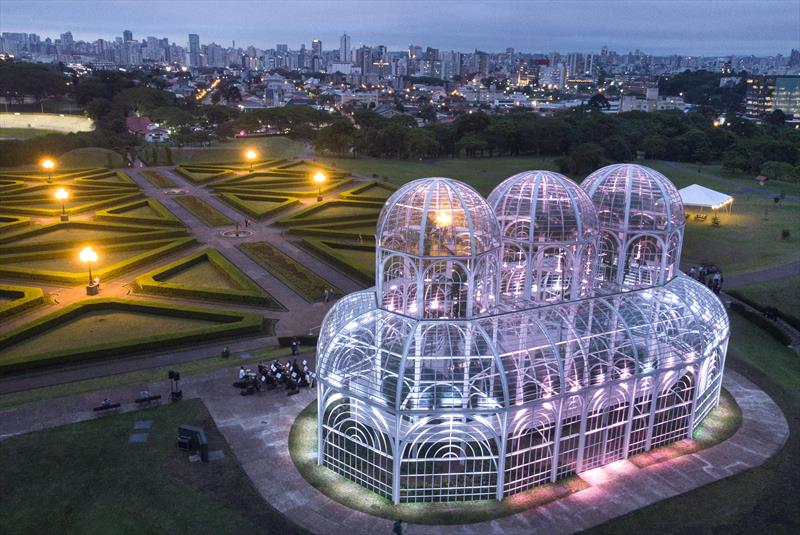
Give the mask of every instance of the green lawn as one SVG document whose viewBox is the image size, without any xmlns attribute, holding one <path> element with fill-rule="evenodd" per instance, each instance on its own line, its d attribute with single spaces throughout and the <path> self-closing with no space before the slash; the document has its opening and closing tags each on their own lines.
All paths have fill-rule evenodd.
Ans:
<svg viewBox="0 0 800 535">
<path fill-rule="evenodd" d="M 284 283 L 310 302 L 322 300 L 326 288 L 333 289 L 338 295 L 342 295 L 342 291 L 269 243 L 262 242 L 240 244 L 239 248 L 257 263 L 266 269 Z"/>
<path fill-rule="evenodd" d="M 173 162 L 177 164 L 186 163 L 215 162 L 227 162 L 244 161 L 243 155 L 246 150 L 252 149 L 256 151 L 259 159 L 280 159 L 298 157 L 303 151 L 303 143 L 283 137 L 268 137 L 239 139 L 215 142 L 206 148 L 172 148 Z"/>
<path fill-rule="evenodd" d="M 175 196 L 174 200 L 210 227 L 217 227 L 233 225 L 233 221 L 221 212 L 208 204 L 199 197 L 187 196 Z"/>
<path fill-rule="evenodd" d="M 800 276 L 792 276 L 756 284 L 748 285 L 734 288 L 736 293 L 740 294 L 748 300 L 757 303 L 762 306 L 772 306 L 785 313 L 800 317 Z"/>
<path fill-rule="evenodd" d="M 118 153 L 109 149 L 91 147 L 85 148 L 74 149 L 58 156 L 58 166 L 63 169 L 74 168 L 105 167 L 111 168 L 122 167 L 125 163 L 123 157 Z"/>
<path fill-rule="evenodd" d="M 387 177 L 392 184 L 402 184 L 414 179 L 434 176 L 453 178 L 469 183 L 485 196 L 506 178 L 522 171 L 540 169 L 558 170 L 553 158 L 521 157 L 504 157 L 500 158 L 469 159 L 464 158 L 433 160 L 394 160 L 374 159 L 318 158 L 317 161 L 332 167 L 368 177 L 380 178 Z"/>
<path fill-rule="evenodd" d="M 704 222 L 696 222 L 691 216 L 687 223 L 681 264 L 686 267 L 706 262 L 716 263 L 727 274 L 749 272 L 800 260 L 800 203 L 785 202 L 776 207 L 772 200 L 754 195 L 737 196 L 730 214 L 719 212 L 720 227 L 711 225 L 711 216 Z M 788 229 L 792 236 L 784 241 L 781 236 L 782 229 Z"/>
<path fill-rule="evenodd" d="M 173 284 L 180 284 L 200 287 L 232 289 L 240 287 L 221 270 L 208 260 L 204 260 L 193 264 L 188 265 L 184 268 L 165 277 L 161 276 L 153 277 L 160 282 L 167 282 Z"/>
<path fill-rule="evenodd" d="M 16 533 L 106 533 L 301 533 L 299 529 L 260 497 L 200 400 L 187 400 L 179 403 L 111 416 L 14 437 L 0 442 L 0 458 L 14 461 L 0 463 L 0 476 L 3 498 L 0 502 L 0 516 L 6 529 Z M 209 440 L 209 450 L 223 450 L 225 458 L 208 464 L 187 462 L 188 455 L 175 447 L 177 427 L 183 423 L 203 427 Z M 137 420 L 153 420 L 146 443 L 127 443 Z"/>
<path fill-rule="evenodd" d="M 148 336 L 167 335 L 218 324 L 213 321 L 127 311 L 98 310 L 85 313 L 76 318 L 52 327 L 43 333 L 19 342 L 2 350 L 4 359 L 11 359 L 45 353 L 55 349 L 64 350 L 71 350 L 98 343 L 119 343 Z"/>
<path fill-rule="evenodd" d="M 59 134 L 60 132 L 53 130 L 29 128 L 0 128 L 0 139 L 32 139 L 30 138 L 40 137 L 52 134 Z"/>
</svg>

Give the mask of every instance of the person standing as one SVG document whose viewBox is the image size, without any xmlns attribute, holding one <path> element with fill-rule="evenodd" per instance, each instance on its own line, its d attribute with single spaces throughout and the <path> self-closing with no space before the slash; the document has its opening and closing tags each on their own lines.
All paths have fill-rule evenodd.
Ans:
<svg viewBox="0 0 800 535">
<path fill-rule="evenodd" d="M 395 535 L 402 535 L 403 531 L 402 524 L 402 520 L 398 519 L 399 520 L 396 520 L 393 526 L 392 533 Z"/>
</svg>

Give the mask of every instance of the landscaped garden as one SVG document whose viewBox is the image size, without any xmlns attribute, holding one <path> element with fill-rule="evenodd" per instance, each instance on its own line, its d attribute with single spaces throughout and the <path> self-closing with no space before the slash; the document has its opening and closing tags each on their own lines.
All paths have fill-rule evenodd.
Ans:
<svg viewBox="0 0 800 535">
<path fill-rule="evenodd" d="M 318 301 L 324 298 L 325 289 L 332 289 L 336 294 L 341 295 L 342 291 L 326 280 L 313 272 L 294 259 L 284 253 L 271 244 L 265 242 L 244 243 L 238 247 L 257 263 L 266 269 L 285 284 L 310 302 Z"/>
<path fill-rule="evenodd" d="M 0 479 L 3 488 L 0 510 L 4 530 L 20 533 L 44 533 L 56 530 L 62 533 L 137 532 L 182 533 L 253 533 L 266 530 L 283 534 L 301 533 L 296 527 L 261 498 L 200 400 L 195 399 L 130 413 L 126 413 L 9 438 L 0 442 L 0 458 L 14 461 L 0 463 Z M 205 430 L 211 451 L 222 450 L 224 457 L 209 464 L 189 462 L 185 453 L 174 446 L 178 425 L 195 425 Z M 151 420 L 146 443 L 128 443 L 136 421 Z"/>
<path fill-rule="evenodd" d="M 229 226 L 235 224 L 232 220 L 221 212 L 207 203 L 202 198 L 191 196 L 179 196 L 174 199 L 180 205 L 198 218 L 209 227 L 214 227 Z"/>
<path fill-rule="evenodd" d="M 245 304 L 258 305 L 279 310 L 286 310 L 275 298 L 255 283 L 219 252 L 213 249 L 208 248 L 180 259 L 136 278 L 135 283 L 138 290 L 144 293 L 193 299 L 235 302 Z"/>
<path fill-rule="evenodd" d="M 170 305 L 151 302 L 109 298 L 101 298 L 75 303 L 0 335 L 0 369 L 5 372 L 55 364 L 70 363 L 82 360 L 114 357 L 138 351 L 174 347 L 188 342 L 213 339 L 236 334 L 257 333 L 264 329 L 270 334 L 274 326 L 259 314 L 239 312 L 224 312 L 218 309 Z"/>
</svg>

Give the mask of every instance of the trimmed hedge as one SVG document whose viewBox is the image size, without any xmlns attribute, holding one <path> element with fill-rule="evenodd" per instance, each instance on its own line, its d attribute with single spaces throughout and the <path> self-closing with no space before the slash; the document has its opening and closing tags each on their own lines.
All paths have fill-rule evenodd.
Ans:
<svg viewBox="0 0 800 535">
<path fill-rule="evenodd" d="M 261 332 L 265 322 L 260 314 L 237 312 L 223 312 L 213 309 L 161 304 L 112 298 L 100 298 L 73 304 L 7 333 L 0 338 L 0 351 L 17 343 L 45 332 L 54 327 L 89 312 L 108 310 L 138 312 L 183 318 L 217 321 L 218 325 L 192 329 L 174 334 L 145 336 L 117 342 L 93 344 L 85 347 L 62 350 L 57 349 L 49 352 L 7 359 L 0 358 L 0 372 L 4 373 L 26 369 L 107 357 L 117 357 L 140 351 L 154 349 L 158 350 L 194 342 L 204 342 L 211 339 L 235 335 Z M 266 330 L 273 332 L 274 320 L 267 320 Z"/>
<path fill-rule="evenodd" d="M 97 211 L 95 215 L 95 220 L 116 222 L 139 225 L 155 225 L 176 226 L 183 227 L 183 223 L 171 212 L 158 201 L 151 198 L 148 198 L 108 209 Z M 160 216 L 156 217 L 149 217 L 125 215 L 125 212 L 138 208 L 148 206 Z"/>
<path fill-rule="evenodd" d="M 0 232 L 4 232 L 26 226 L 30 224 L 30 218 L 22 216 L 4 216 L 0 215 Z"/>
<path fill-rule="evenodd" d="M 765 331 L 784 346 L 791 345 L 791 338 L 777 325 L 762 315 L 748 309 L 740 303 L 735 302 L 731 302 L 729 308 Z"/>
<path fill-rule="evenodd" d="M 748 298 L 742 293 L 736 290 L 725 290 L 727 294 L 745 303 L 760 312 L 764 313 L 769 305 L 763 305 Z M 777 316 L 796 329 L 800 331 L 800 318 L 791 314 L 785 312 L 776 308 Z"/>
<path fill-rule="evenodd" d="M 225 301 L 253 305 L 261 305 L 278 311 L 287 309 L 271 295 L 248 277 L 218 251 L 211 248 L 206 248 L 136 278 L 134 282 L 136 289 L 144 293 L 166 296 L 192 299 Z M 159 280 L 168 277 L 203 261 L 207 261 L 222 272 L 237 288 L 215 288 L 199 287 Z"/>
<path fill-rule="evenodd" d="M 234 225 L 234 221 L 199 197 L 189 196 L 180 196 L 173 198 L 177 203 L 195 216 L 208 226 L 213 228 L 223 226 Z"/>
<path fill-rule="evenodd" d="M 251 242 L 239 245 L 238 248 L 254 261 L 266 269 L 285 284 L 309 302 L 319 301 L 323 298 L 325 288 L 333 289 L 337 294 L 343 294 L 341 290 L 323 278 L 314 273 L 300 263 L 267 242 Z"/>
<path fill-rule="evenodd" d="M 358 227 L 349 221 L 348 223 L 335 223 L 327 225 L 314 225 L 293 227 L 289 227 L 288 231 L 293 234 L 304 236 L 331 238 L 337 238 L 351 240 L 358 240 L 359 236 L 365 241 L 374 245 L 375 239 L 375 224 L 370 232 L 365 231 L 359 232 L 353 229 Z M 374 221 L 370 219 L 370 224 Z"/>
<path fill-rule="evenodd" d="M 364 184 L 358 187 L 340 194 L 340 198 L 344 199 L 369 201 L 378 202 L 384 202 L 399 188 L 391 184 L 376 181 L 372 181 Z M 375 194 L 375 192 L 367 193 L 372 189 L 377 189 L 386 194 Z"/>
<path fill-rule="evenodd" d="M 139 192 L 130 193 L 105 196 L 101 199 L 85 204 L 81 204 L 65 208 L 68 215 L 71 215 L 133 201 L 140 198 L 144 197 L 144 193 Z M 27 208 L 24 203 L 12 201 L 11 199 L 6 199 L 7 202 L 0 203 L 0 210 L 7 213 L 28 215 L 51 216 L 53 217 L 61 214 L 61 207 L 57 205 L 56 201 L 53 201 L 54 208 L 50 209 L 40 208 Z"/>
<path fill-rule="evenodd" d="M 184 237 L 179 239 L 127 243 L 120 246 L 109 246 L 108 250 L 121 251 L 142 248 L 150 244 L 154 248 L 106 267 L 92 270 L 94 274 L 103 279 L 111 278 L 151 262 L 156 259 L 173 253 L 196 242 L 194 237 Z M 36 259 L 61 258 L 78 253 L 74 250 L 65 250 L 0 256 L 0 276 L 5 276 L 33 280 L 39 280 L 74 285 L 85 283 L 87 279 L 86 273 L 76 273 L 8 266 L 3 264 L 3 260 L 10 262 L 19 262 Z"/>
<path fill-rule="evenodd" d="M 297 226 L 310 225 L 318 226 L 327 223 L 360 221 L 361 222 L 377 220 L 384 203 L 334 199 L 320 202 L 278 220 L 276 224 L 285 225 L 293 225 Z M 314 214 L 318 212 L 323 211 L 331 207 L 344 209 L 344 213 L 339 215 L 315 216 Z M 374 214 L 366 212 L 347 213 L 347 208 L 370 208 L 374 209 Z"/>
<path fill-rule="evenodd" d="M 6 318 L 38 305 L 44 301 L 44 294 L 42 290 L 43 289 L 23 286 L 0 285 L 0 296 L 11 299 L 10 301 L 4 302 L 0 301 L 0 319 Z"/>
<path fill-rule="evenodd" d="M 346 251 L 348 249 L 374 253 L 375 249 L 374 245 L 362 244 L 333 240 L 329 240 L 310 238 L 303 238 L 302 245 L 311 252 L 334 264 L 339 269 L 361 282 L 368 284 L 373 284 L 375 280 L 375 276 L 374 263 L 372 269 L 369 269 L 364 266 L 352 261 Z"/>
<path fill-rule="evenodd" d="M 186 235 L 184 229 L 178 229 L 138 225 L 129 225 L 105 222 L 83 221 L 70 221 L 66 222 L 57 222 L 6 236 L 0 237 L 0 254 L 9 254 L 45 250 L 70 249 L 88 240 L 78 237 L 74 240 L 60 241 L 45 241 L 25 244 L 15 243 L 19 240 L 48 233 L 55 229 L 62 228 L 94 230 L 106 230 L 119 231 L 121 235 L 111 236 L 105 239 L 114 243 L 139 242 L 181 237 Z"/>
<path fill-rule="evenodd" d="M 196 166 L 185 166 L 181 165 L 174 168 L 175 172 L 187 179 L 194 184 L 204 184 L 230 176 L 234 176 L 233 172 L 229 170 L 215 171 L 208 171 L 197 169 Z"/>
<path fill-rule="evenodd" d="M 253 194 L 233 193 L 220 193 L 219 198 L 236 209 L 248 215 L 257 220 L 262 220 L 272 216 L 279 212 L 296 205 L 300 203 L 298 199 L 286 197 L 279 197 L 268 195 Z M 272 202 L 279 203 L 272 207 L 257 211 L 246 204 L 247 200 Z"/>
</svg>

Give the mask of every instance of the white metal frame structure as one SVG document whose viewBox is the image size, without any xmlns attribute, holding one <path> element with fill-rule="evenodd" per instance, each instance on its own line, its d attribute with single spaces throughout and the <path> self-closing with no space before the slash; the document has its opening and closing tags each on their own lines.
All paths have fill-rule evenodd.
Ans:
<svg viewBox="0 0 800 535">
<path fill-rule="evenodd" d="M 469 186 L 444 178 L 423 179 L 405 185 L 388 200 L 378 224 L 376 288 L 348 295 L 335 304 L 322 325 L 318 345 L 318 463 L 395 502 L 411 502 L 498 499 L 671 442 L 687 438 L 718 401 L 728 337 L 728 320 L 722 304 L 708 289 L 676 272 L 659 284 L 609 293 L 607 284 L 600 293 L 578 286 L 544 303 L 529 288 L 523 297 L 500 293 L 502 230 L 513 224 L 514 209 L 527 215 L 513 184 L 548 184 L 562 209 L 552 210 L 551 228 L 566 227 L 564 214 L 591 223 L 593 207 L 582 202 L 564 205 L 564 198 L 579 199 L 576 188 L 554 173 L 534 172 L 510 178 L 491 197 L 494 207 L 508 207 L 511 194 L 518 208 L 502 208 L 501 224 L 486 201 Z M 578 233 L 556 242 L 568 250 L 592 244 L 592 233 Z M 536 211 L 541 207 L 539 194 L 524 196 Z M 543 220 L 534 216 L 531 234 Z M 572 262 L 566 265 L 581 270 L 586 264 Z M 633 204 L 640 202 L 635 192 L 629 195 Z"/>
</svg>

